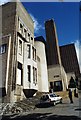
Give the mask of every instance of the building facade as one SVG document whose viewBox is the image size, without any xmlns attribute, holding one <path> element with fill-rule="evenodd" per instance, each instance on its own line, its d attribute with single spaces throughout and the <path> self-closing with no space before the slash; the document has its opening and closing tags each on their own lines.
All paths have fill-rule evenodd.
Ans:
<svg viewBox="0 0 81 120">
<path fill-rule="evenodd" d="M 48 74 L 49 86 L 49 90 L 53 92 L 62 91 L 66 91 L 68 89 L 67 76 L 65 71 L 63 67 L 64 66 L 56 65 L 51 65 L 53 66 L 48 66 Z"/>
<path fill-rule="evenodd" d="M 37 37 L 35 39 L 35 45 L 37 52 L 37 59 L 38 73 L 38 91 L 41 92 L 49 92 L 49 88 L 48 77 L 47 65 L 46 54 L 45 47 L 46 43 L 43 37 L 41 36 Z"/>
<path fill-rule="evenodd" d="M 46 21 L 45 24 L 46 36 L 46 40 L 47 46 L 46 44 L 47 52 L 47 58 L 48 72 L 49 88 L 53 91 L 63 91 L 67 89 L 68 89 L 67 82 L 67 76 L 65 71 L 62 65 L 61 61 L 60 50 L 59 48 L 57 35 L 55 23 L 53 19 Z"/>
<path fill-rule="evenodd" d="M 57 65 L 55 64 L 59 65 L 57 64 L 61 65 L 61 61 L 59 48 L 57 35 L 55 23 L 53 20 L 53 19 L 46 21 L 45 24 L 46 37 L 47 47 L 46 45 L 47 49 L 47 62 L 48 66 L 51 65 Z"/>
<path fill-rule="evenodd" d="M 77 76 L 78 77 L 80 74 L 80 70 L 77 57 L 75 48 L 74 44 L 67 44 L 69 45 L 60 46 L 60 51 L 62 64 L 66 72 L 67 76 L 68 84 L 69 82 L 71 77 L 73 77 L 75 80 Z"/>
<path fill-rule="evenodd" d="M 47 71 L 45 71 L 45 75 L 46 74 L 44 78 L 46 81 L 47 86 L 44 90 L 44 87 L 40 89 L 40 84 L 38 88 L 38 83 L 40 83 L 39 79 L 38 73 L 37 58 L 37 53 L 39 54 L 40 51 L 37 52 L 36 48 L 38 45 L 38 43 L 37 41 L 35 46 L 34 33 L 34 23 L 32 19 L 28 13 L 20 2 L 9 2 L 11 3 L 7 3 L 1 6 L 2 8 L 2 36 L 0 39 L 0 80 L 1 84 L 0 85 L 0 97 L 4 98 L 3 99 L 3 102 L 13 102 L 21 100 L 27 97 L 32 97 L 37 91 L 44 92 L 48 92 L 48 82 Z M 40 44 L 39 47 L 44 51 L 43 55 L 45 59 L 44 58 L 42 62 L 41 56 L 42 57 L 40 54 L 39 59 L 41 59 L 40 66 L 47 70 L 45 54 L 44 48 L 44 44 L 39 43 Z M 43 71 L 40 76 L 43 80 Z M 41 69 L 40 73 L 42 71 Z M 41 84 L 43 85 L 43 83 Z"/>
<path fill-rule="evenodd" d="M 67 44 L 69 45 L 60 46 L 60 51 L 62 64 L 65 69 L 66 73 L 69 73 L 74 72 L 77 77 L 80 73 L 79 65 L 78 62 L 75 48 L 74 44 Z"/>
<path fill-rule="evenodd" d="M 68 89 L 68 85 L 71 77 L 73 77 L 75 80 L 77 76 L 78 77 L 80 73 L 80 70 L 78 62 L 75 48 L 74 44 L 72 44 L 61 46 L 58 45 L 57 33 L 56 32 L 55 22 L 53 20 L 49 20 L 45 22 L 46 37 L 47 43 L 47 54 L 48 70 L 48 77 L 50 85 L 49 85 L 51 89 L 52 87 L 53 91 L 62 91 Z"/>
</svg>

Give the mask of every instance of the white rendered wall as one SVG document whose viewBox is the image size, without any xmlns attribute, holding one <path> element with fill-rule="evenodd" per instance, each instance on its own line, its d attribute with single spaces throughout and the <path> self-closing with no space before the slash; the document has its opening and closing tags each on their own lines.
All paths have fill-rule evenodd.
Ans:
<svg viewBox="0 0 81 120">
<path fill-rule="evenodd" d="M 61 68 L 61 74 L 63 85 L 64 90 L 68 89 L 68 86 L 67 75 L 62 65 Z"/>
<path fill-rule="evenodd" d="M 38 76 L 38 87 L 38 91 L 43 92 L 49 92 L 48 83 L 48 79 L 47 68 L 46 55 L 45 51 L 45 47 L 44 43 L 39 41 L 35 41 L 36 51 L 37 49 L 37 55 L 40 59 L 40 70 L 41 79 L 39 79 L 40 76 Z"/>
<path fill-rule="evenodd" d="M 23 62 L 24 60 L 23 69 L 23 88 L 26 89 L 33 89 L 38 90 L 38 84 L 34 84 L 33 81 L 33 67 L 37 68 L 37 65 L 36 60 L 35 62 L 32 58 L 32 44 L 31 47 L 31 51 L 30 49 L 31 53 L 31 58 L 28 59 L 27 56 L 27 43 L 24 43 L 24 58 Z M 31 67 L 31 75 L 30 73 L 31 77 L 31 82 L 29 82 L 27 78 L 28 78 L 27 75 L 28 75 L 27 72 L 27 66 L 30 65 Z"/>
</svg>

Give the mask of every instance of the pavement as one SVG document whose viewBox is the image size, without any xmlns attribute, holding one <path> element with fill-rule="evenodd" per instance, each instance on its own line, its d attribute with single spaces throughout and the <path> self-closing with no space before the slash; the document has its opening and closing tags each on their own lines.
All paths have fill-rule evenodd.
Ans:
<svg viewBox="0 0 81 120">
<path fill-rule="evenodd" d="M 23 112 L 18 114 L 6 115 L 2 116 L 2 118 L 0 119 L 5 120 L 81 120 L 81 105 L 80 107 L 81 99 L 79 98 L 73 98 L 74 103 L 72 104 L 70 104 L 69 98 L 65 99 L 64 99 L 62 104 L 58 104 L 55 106 L 44 107 L 42 108 L 43 107 L 39 108 L 35 108 L 32 110 L 27 112 Z"/>
<path fill-rule="evenodd" d="M 74 101 L 73 105 L 72 103 L 71 105 L 69 99 L 64 99 L 62 104 L 58 104 L 55 106 L 53 106 L 45 108 L 36 108 L 34 111 L 34 113 L 50 113 L 51 111 L 51 114 L 56 115 L 63 115 L 72 116 L 76 116 L 80 117 L 80 107 L 79 98 L 74 98 L 73 102 Z M 33 111 L 32 112 L 33 114 Z"/>
</svg>

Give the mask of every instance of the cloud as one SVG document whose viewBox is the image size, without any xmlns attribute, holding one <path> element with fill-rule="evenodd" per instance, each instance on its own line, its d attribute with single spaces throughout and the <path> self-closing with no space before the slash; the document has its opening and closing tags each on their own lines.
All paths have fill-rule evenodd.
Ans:
<svg viewBox="0 0 81 120">
<path fill-rule="evenodd" d="M 81 45 L 79 40 L 76 40 L 75 43 L 75 45 L 77 56 L 80 68 L 80 73 L 81 71 Z"/>
<path fill-rule="evenodd" d="M 0 3 L 0 5 L 4 4 L 11 1 L 12 0 L 1 0 Z"/>
<path fill-rule="evenodd" d="M 37 18 L 35 18 L 30 12 L 30 15 L 34 22 L 34 27 L 35 33 L 39 33 L 40 30 L 45 28 L 38 22 Z"/>
</svg>

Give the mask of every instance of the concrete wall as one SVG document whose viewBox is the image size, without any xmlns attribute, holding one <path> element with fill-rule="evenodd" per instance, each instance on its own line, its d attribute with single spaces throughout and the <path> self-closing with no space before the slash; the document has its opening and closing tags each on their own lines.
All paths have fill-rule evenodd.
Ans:
<svg viewBox="0 0 81 120">
<path fill-rule="evenodd" d="M 11 35 L 11 39 L 10 52 L 9 68 L 8 75 L 8 80 L 7 84 L 8 82 L 7 86 L 6 90 L 7 88 L 7 94 L 5 98 L 6 103 L 7 102 L 10 102 L 10 94 L 12 93 L 13 89 L 13 81 L 16 81 L 14 80 L 15 78 L 14 70 L 15 71 L 14 65 L 15 61 L 13 62 L 15 56 L 14 51 L 15 36 L 15 31 L 14 33 L 15 29 L 15 22 L 16 8 L 16 4 L 14 3 L 8 3 L 2 6 L 2 32 L 3 38 L 5 35 L 9 35 L 10 34 Z M 7 68 L 6 64 L 5 66 L 5 70 Z M 2 64 L 4 64 L 4 61 L 2 61 Z M 5 81 L 6 83 L 6 78 Z"/>
<path fill-rule="evenodd" d="M 0 88 L 6 87 L 4 88 L 7 89 L 6 86 L 7 88 L 6 84 L 6 80 L 9 80 L 8 79 L 8 73 L 9 67 L 10 53 L 10 46 L 11 40 L 10 36 L 4 36 L 6 37 L 2 38 L 1 37 L 2 41 L 0 41 L 0 47 L 3 45 L 5 45 L 6 48 L 4 53 L 0 54 Z M 7 81 L 7 82 L 8 82 L 9 81 Z"/>
<path fill-rule="evenodd" d="M 18 40 L 17 53 L 17 61 L 19 61 L 22 65 L 23 63 L 24 51 L 24 41 L 18 36 L 17 40 Z M 22 54 L 23 55 L 19 54 L 19 40 L 23 41 L 22 42 Z"/>
<path fill-rule="evenodd" d="M 64 91 L 68 88 L 67 83 L 67 76 L 63 67 L 59 65 L 52 65 L 54 66 L 49 66 L 48 69 L 48 76 L 49 84 L 51 82 L 58 81 L 62 81 L 62 86 Z"/>
<path fill-rule="evenodd" d="M 68 85 L 71 78 L 72 77 L 73 77 L 75 81 L 75 73 L 73 72 L 69 73 L 67 73 L 67 77 Z"/>
<path fill-rule="evenodd" d="M 63 84 L 63 88 L 65 92 L 68 88 L 68 84 L 67 75 L 65 71 L 63 66 L 61 66 L 61 75 Z"/>
<path fill-rule="evenodd" d="M 16 38 L 17 52 L 17 62 L 20 62 L 22 64 L 23 74 L 22 72 L 23 76 L 22 81 L 23 81 L 23 85 L 19 86 L 20 85 L 16 85 L 17 87 L 18 89 L 19 87 L 19 92 L 21 92 L 20 95 L 22 98 L 22 94 L 23 96 L 24 97 L 23 93 L 22 93 L 23 89 L 26 90 L 32 89 L 35 90 L 33 89 L 37 90 L 38 88 L 38 87 L 37 83 L 33 83 L 33 68 L 34 66 L 37 70 L 37 64 L 35 60 L 33 60 L 32 55 L 32 47 L 34 47 L 35 49 L 34 43 L 34 25 L 33 21 L 28 13 L 22 5 L 22 4 L 18 2 L 17 4 L 16 15 L 16 28 L 17 34 Z M 28 76 L 28 71 L 27 66 L 30 65 L 31 69 L 30 71 L 32 72 L 30 74 L 31 82 L 28 81 L 28 77 L 27 74 Z M 19 38 L 22 42 L 22 55 L 19 54 Z M 27 58 L 27 44 L 29 44 L 31 48 L 30 51 L 30 58 Z M 20 27 L 19 25 L 22 24 L 23 27 L 22 32 L 21 34 Z M 30 39 L 28 42 L 28 32 L 30 35 Z M 26 30 L 26 36 L 25 38 L 24 29 Z M 19 94 L 17 90 L 16 92 L 16 97 L 17 95 L 18 94 Z M 31 36 L 33 39 L 33 40 L 31 40 Z M 17 81 L 17 76 L 16 79 Z M 18 71 L 17 69 L 16 71 Z"/>
<path fill-rule="evenodd" d="M 30 33 L 34 34 L 34 23 L 32 19 L 26 10 L 21 3 L 22 2 L 17 2 L 17 9 L 16 10 L 18 18 L 19 16 L 22 20 L 22 21 L 30 31 Z"/>
<path fill-rule="evenodd" d="M 50 82 L 54 81 L 61 80 L 61 70 L 59 65 L 52 65 L 54 66 L 49 66 L 48 69 L 48 79 Z"/>
<path fill-rule="evenodd" d="M 35 41 L 35 45 L 37 50 L 37 55 L 40 59 L 40 62 L 38 62 L 40 65 L 38 69 L 40 69 L 39 72 L 41 72 L 37 74 L 42 75 L 40 76 L 42 77 L 38 76 L 38 91 L 43 92 L 49 92 L 48 83 L 48 79 L 47 68 L 46 55 L 45 50 L 45 46 L 43 42 L 39 41 Z"/>
<path fill-rule="evenodd" d="M 37 62 L 38 74 L 38 91 L 42 91 L 41 84 L 41 62 L 39 56 L 37 54 Z"/>
<path fill-rule="evenodd" d="M 30 33 L 30 35 L 33 39 L 33 41 L 29 41 L 34 47 L 34 25 L 33 21 L 30 16 L 20 2 L 10 2 L 12 3 L 8 3 L 2 6 L 2 35 L 4 36 L 10 34 L 11 36 L 10 54 L 10 60 L 8 61 L 9 63 L 8 77 L 7 80 L 9 81 L 6 81 L 6 71 L 8 66 L 7 65 L 7 59 L 8 55 L 9 43 L 6 44 L 8 44 L 7 48 L 8 47 L 6 52 L 5 55 L 1 56 L 4 58 L 3 61 L 1 57 L 0 58 L 2 62 L 0 64 L 4 65 L 4 70 L 1 71 L 4 73 L 5 73 L 3 83 L 2 82 L 3 86 L 2 84 L 3 87 L 5 83 L 6 85 L 6 89 L 7 93 L 5 97 L 5 101 L 7 102 L 11 102 L 11 101 L 15 102 L 18 99 L 22 99 L 24 97 L 23 90 L 23 86 L 16 84 L 16 83 L 20 81 L 16 81 L 17 77 L 17 72 L 18 68 L 17 70 L 18 62 L 20 62 L 22 64 L 23 68 L 28 64 L 25 65 L 25 63 L 31 64 L 31 66 L 33 66 L 37 67 L 36 62 L 32 61 L 34 60 L 25 61 L 27 60 L 23 58 L 27 56 L 24 56 L 24 53 L 26 53 L 26 51 L 24 51 L 24 46 L 26 41 L 24 37 L 24 34 L 23 36 L 19 36 L 18 34 L 19 30 L 19 20 L 21 20 L 21 23 L 22 21 L 24 27 L 26 27 L 27 31 L 27 33 Z M 19 42 L 18 44 L 19 39 L 21 39 L 23 45 L 21 46 L 23 46 L 22 51 L 22 55 L 21 57 L 18 53 Z M 32 83 L 31 87 L 37 89 L 37 84 L 35 87 Z M 26 75 L 23 76 L 25 77 L 24 80 L 26 77 Z M 1 40 L 0 40 L 1 43 L 3 41 Z M 6 39 L 5 42 L 7 41 L 8 42 Z M 24 84 L 26 85 L 25 82 Z M 4 63 L 5 61 L 5 65 Z M 18 96 L 19 94 L 19 98 Z M 26 69 L 25 70 L 26 72 Z"/>
<path fill-rule="evenodd" d="M 48 19 L 45 23 L 46 38 L 47 50 L 47 62 L 48 66 L 51 65 L 57 65 L 55 64 L 59 65 L 57 64 L 61 65 L 60 51 L 59 50 L 58 41 L 56 29 L 55 23 L 53 19 L 49 20 Z"/>
</svg>

